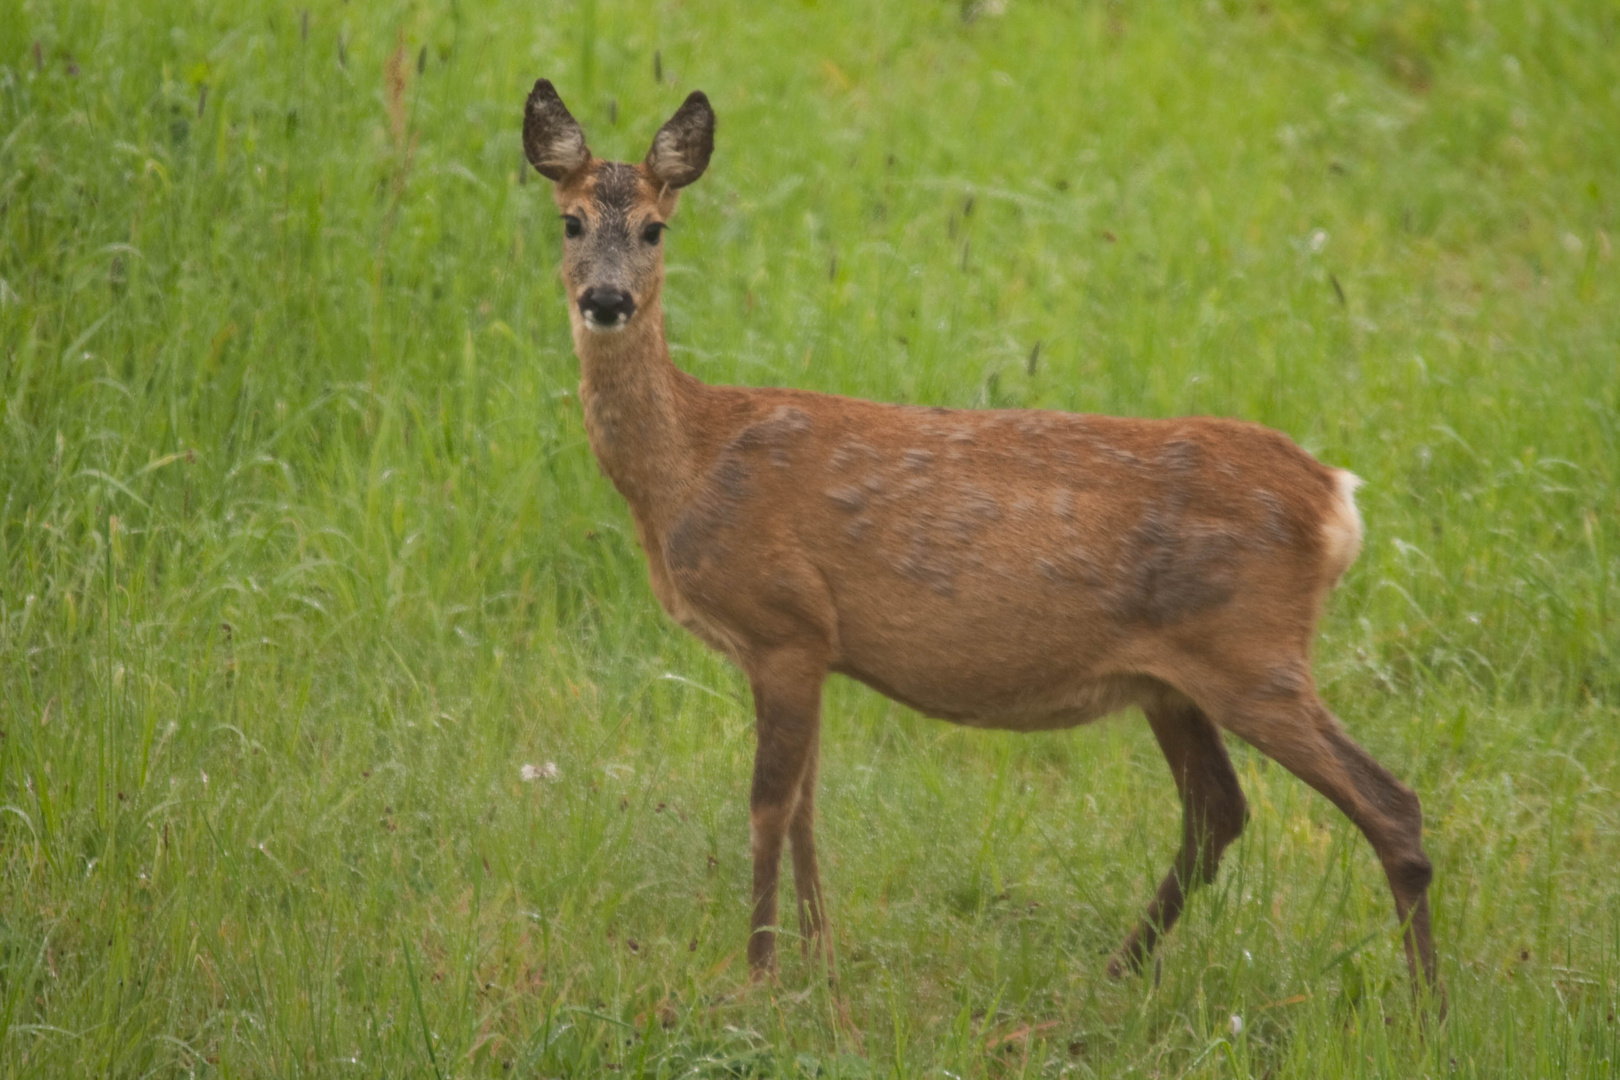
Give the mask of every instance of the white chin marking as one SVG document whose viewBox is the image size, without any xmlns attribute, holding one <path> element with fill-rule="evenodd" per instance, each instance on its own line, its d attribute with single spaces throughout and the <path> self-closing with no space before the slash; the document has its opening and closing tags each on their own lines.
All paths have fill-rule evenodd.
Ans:
<svg viewBox="0 0 1620 1080">
<path fill-rule="evenodd" d="M 593 332 L 600 333 L 613 333 L 622 331 L 628 322 L 628 318 L 621 316 L 611 323 L 598 322 L 589 315 L 584 315 L 583 320 L 586 327 Z"/>
</svg>

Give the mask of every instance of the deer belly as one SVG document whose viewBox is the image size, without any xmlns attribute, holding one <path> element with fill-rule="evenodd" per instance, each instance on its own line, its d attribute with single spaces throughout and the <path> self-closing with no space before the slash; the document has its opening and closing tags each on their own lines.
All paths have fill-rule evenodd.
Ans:
<svg viewBox="0 0 1620 1080">
<path fill-rule="evenodd" d="M 834 668 L 927 715 L 972 725 L 1027 730 L 1073 726 L 1108 714 L 1135 698 L 1114 655 L 1116 639 L 1094 603 L 1082 597 L 1048 593 L 1022 596 L 1011 590 L 996 596 L 975 594 L 943 596 L 923 590 L 899 590 L 886 595 L 870 589 L 850 589 L 838 594 L 839 662 Z"/>
<path fill-rule="evenodd" d="M 1138 701 L 1151 692 L 1151 679 L 1123 676 L 1091 678 L 1069 672 L 1049 681 L 1015 684 L 1002 673 L 934 667 L 882 669 L 871 661 L 840 664 L 838 671 L 925 715 L 973 727 L 1026 731 L 1061 729 L 1088 723 Z"/>
</svg>

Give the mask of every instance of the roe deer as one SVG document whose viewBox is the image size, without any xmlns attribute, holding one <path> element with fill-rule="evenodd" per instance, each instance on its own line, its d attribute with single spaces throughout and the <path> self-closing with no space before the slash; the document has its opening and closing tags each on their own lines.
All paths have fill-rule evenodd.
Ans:
<svg viewBox="0 0 1620 1080">
<path fill-rule="evenodd" d="M 1134 703 L 1144 711 L 1185 804 L 1180 851 L 1144 915 L 1108 963 L 1110 974 L 1137 968 L 1182 912 L 1186 890 L 1212 880 L 1222 853 L 1245 825 L 1246 803 L 1222 740 L 1223 729 L 1248 741 L 1333 801 L 1370 839 L 1392 887 L 1415 988 L 1439 989 L 1426 895 L 1432 867 L 1422 847 L 1419 798 L 1354 742 L 1314 692 L 1309 648 L 1323 600 L 1357 555 L 1362 535 L 1353 474 L 1320 464 L 1278 431 L 1218 418 L 1144 420 L 1026 410 L 973 411 L 896 406 L 804 391 L 708 386 L 673 366 L 663 332 L 661 235 L 683 189 L 707 169 L 716 121 L 706 96 L 694 91 L 660 130 L 640 165 L 598 160 L 549 80 L 537 81 L 527 99 L 522 139 L 529 162 L 552 182 L 565 227 L 562 265 L 588 439 L 602 469 L 629 504 L 657 600 L 676 621 L 741 666 L 753 691 L 757 740 L 750 808 L 754 895 L 747 954 L 755 978 L 774 973 L 779 855 L 790 840 L 804 947 L 828 947 L 814 836 L 821 686 L 830 671 L 859 680 L 920 712 L 971 726 L 1027 731 L 1076 726 Z"/>
</svg>

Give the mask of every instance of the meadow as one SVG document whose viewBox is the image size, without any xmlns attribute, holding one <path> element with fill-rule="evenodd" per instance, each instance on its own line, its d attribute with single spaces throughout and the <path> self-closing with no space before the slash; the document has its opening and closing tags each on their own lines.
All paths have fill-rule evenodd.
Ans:
<svg viewBox="0 0 1620 1080">
<path fill-rule="evenodd" d="M 336 3 L 14 0 L 0 19 L 0 1066 L 5 1076 L 210 1077 L 1611 1077 L 1620 1066 L 1620 67 L 1620 9 L 1602 2 L 833 2 Z M 689 90 L 706 90 L 719 116 L 716 156 L 669 233 L 665 303 L 676 362 L 708 382 L 789 385 L 902 402 L 1254 419 L 1362 476 L 1368 545 L 1332 601 L 1317 646 L 1318 683 L 1356 738 L 1423 796 L 1448 1019 L 1423 1026 L 1413 1009 L 1389 893 L 1369 845 L 1322 797 L 1233 741 L 1251 823 L 1144 977 L 1109 981 L 1102 966 L 1170 863 L 1181 820 L 1173 782 L 1138 714 L 1034 737 L 959 730 L 834 678 L 826 696 L 819 831 L 839 983 L 800 961 L 787 905 L 781 985 L 744 994 L 752 721 L 744 679 L 658 612 L 626 511 L 585 446 L 549 186 L 522 163 L 523 96 L 540 75 L 553 79 L 602 156 L 633 161 Z"/>
</svg>

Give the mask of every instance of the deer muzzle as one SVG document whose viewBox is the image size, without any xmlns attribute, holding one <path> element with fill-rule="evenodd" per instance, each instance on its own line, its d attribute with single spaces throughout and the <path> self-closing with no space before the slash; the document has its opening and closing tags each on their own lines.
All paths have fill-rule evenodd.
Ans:
<svg viewBox="0 0 1620 1080">
<path fill-rule="evenodd" d="M 578 303 L 581 314 L 587 327 L 595 331 L 613 331 L 621 329 L 628 323 L 636 308 L 635 300 L 630 293 L 619 288 L 593 286 L 588 288 L 581 294 Z"/>
</svg>

